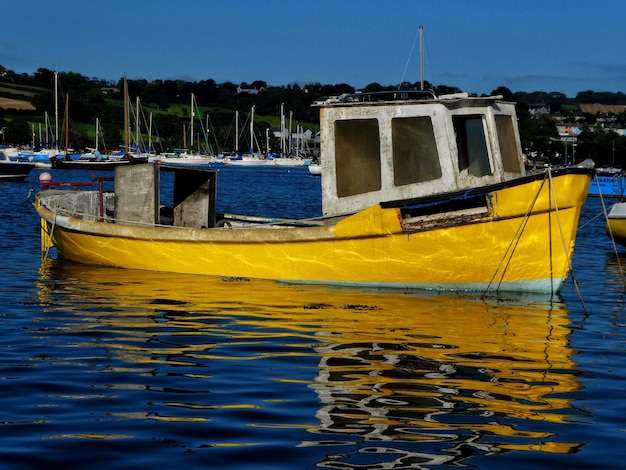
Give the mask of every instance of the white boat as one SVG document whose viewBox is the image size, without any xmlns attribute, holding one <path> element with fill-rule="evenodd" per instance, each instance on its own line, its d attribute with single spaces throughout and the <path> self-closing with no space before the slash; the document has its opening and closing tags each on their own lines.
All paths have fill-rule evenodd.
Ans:
<svg viewBox="0 0 626 470">
<path fill-rule="evenodd" d="M 311 165 L 311 159 L 307 159 L 294 157 L 275 157 L 271 156 L 266 158 L 268 165 L 279 166 L 295 166 L 299 167 Z"/>
<path fill-rule="evenodd" d="M 322 166 L 319 164 L 311 164 L 307 167 L 311 175 L 317 176 L 321 176 L 322 172 Z"/>
<path fill-rule="evenodd" d="M 268 162 L 264 155 L 260 154 L 238 154 L 229 156 L 226 161 L 226 165 L 241 166 L 267 165 Z"/>
<path fill-rule="evenodd" d="M 248 152 L 240 152 L 238 139 L 239 133 L 239 124 L 238 126 L 239 115 L 237 111 L 235 114 L 235 151 L 228 156 L 225 162 L 227 165 L 240 166 L 244 166 L 267 165 L 268 161 L 267 156 L 259 151 L 255 153 L 255 143 L 256 141 L 254 133 L 254 118 L 255 106 L 251 107 L 249 130 L 250 128 L 250 148 Z"/>
<path fill-rule="evenodd" d="M 19 181 L 24 180 L 35 166 L 35 164 L 31 162 L 13 160 L 8 157 L 4 150 L 0 150 L 0 181 Z"/>
<path fill-rule="evenodd" d="M 210 164 L 215 162 L 215 157 L 209 155 L 205 155 L 185 152 L 165 152 L 158 155 L 151 156 L 149 159 L 150 162 L 155 162 L 163 164 L 172 165 L 206 167 L 210 166 Z"/>
<path fill-rule="evenodd" d="M 17 148 L 13 146 L 0 145 L 0 150 L 2 150 L 5 154 L 5 156 L 11 160 L 17 160 L 19 155 L 20 150 Z M 8 128 L 4 128 L 0 129 L 0 135 L 3 135 L 4 131 Z"/>
</svg>

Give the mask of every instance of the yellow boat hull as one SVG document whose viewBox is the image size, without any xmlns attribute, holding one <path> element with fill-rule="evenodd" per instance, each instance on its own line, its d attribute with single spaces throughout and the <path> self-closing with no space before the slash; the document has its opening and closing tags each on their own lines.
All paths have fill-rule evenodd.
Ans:
<svg viewBox="0 0 626 470">
<path fill-rule="evenodd" d="M 550 179 L 534 179 L 490 192 L 487 197 L 491 205 L 488 215 L 480 219 L 410 232 L 404 231 L 400 209 L 374 206 L 332 225 L 315 227 L 234 229 L 226 228 L 204 229 L 168 227 L 143 227 L 84 220 L 56 214 L 36 202 L 36 207 L 42 219 L 42 241 L 44 249 L 54 244 L 63 258 L 81 263 L 156 271 L 279 280 L 287 282 L 446 290 L 558 292 L 569 273 L 580 213 L 588 191 L 590 174 L 566 173 Z"/>
<path fill-rule="evenodd" d="M 623 246 L 626 246 L 626 203 L 620 202 L 611 207 L 609 214 L 608 214 L 606 230 L 608 235 L 617 243 Z"/>
</svg>

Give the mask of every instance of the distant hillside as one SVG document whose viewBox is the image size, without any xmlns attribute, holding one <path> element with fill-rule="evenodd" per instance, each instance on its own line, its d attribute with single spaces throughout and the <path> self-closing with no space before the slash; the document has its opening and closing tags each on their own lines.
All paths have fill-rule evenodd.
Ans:
<svg viewBox="0 0 626 470">
<path fill-rule="evenodd" d="M 38 93 L 42 91 L 41 89 L 34 87 L 11 84 L 6 84 L 2 83 L 0 86 L 0 108 L 3 109 L 30 110 L 34 111 L 35 107 L 31 103 L 32 98 Z"/>
<path fill-rule="evenodd" d="M 612 114 L 616 115 L 621 113 L 626 112 L 626 105 L 616 105 L 594 104 L 579 104 L 580 108 L 583 113 L 594 114 Z"/>
<path fill-rule="evenodd" d="M 21 100 L 12 98 L 7 98 L 0 96 L 0 108 L 4 109 L 27 110 L 34 111 L 35 107 L 28 101 Z"/>
</svg>

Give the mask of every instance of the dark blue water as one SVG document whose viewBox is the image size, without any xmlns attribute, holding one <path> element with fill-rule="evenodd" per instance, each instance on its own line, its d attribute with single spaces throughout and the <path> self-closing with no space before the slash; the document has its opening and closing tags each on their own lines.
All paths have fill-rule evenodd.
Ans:
<svg viewBox="0 0 626 470">
<path fill-rule="evenodd" d="M 204 277 L 87 267 L 40 256 L 38 218 L 26 198 L 29 187 L 38 188 L 36 170 L 25 183 L 0 183 L 0 248 L 1 252 L 0 367 L 0 469 L 52 468 L 135 469 L 167 465 L 179 468 L 390 469 L 462 467 L 477 468 L 622 468 L 626 433 L 626 346 L 623 272 L 626 256 L 616 256 L 605 232 L 600 199 L 586 202 L 573 265 L 581 297 L 570 278 L 559 299 L 517 298 L 483 302 L 474 297 L 293 286 L 245 279 L 234 282 Z M 273 216 L 314 217 L 321 213 L 319 181 L 304 169 L 221 168 L 218 177 L 219 211 Z M 89 179 L 90 172 L 53 172 L 55 180 Z"/>
</svg>

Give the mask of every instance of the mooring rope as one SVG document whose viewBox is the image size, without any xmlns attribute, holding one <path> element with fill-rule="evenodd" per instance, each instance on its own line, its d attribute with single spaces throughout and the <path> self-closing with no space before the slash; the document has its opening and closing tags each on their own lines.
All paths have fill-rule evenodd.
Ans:
<svg viewBox="0 0 626 470">
<path fill-rule="evenodd" d="M 500 288 L 502 283 L 516 249 L 521 239 L 521 237 L 526 227 L 533 209 L 541 191 L 544 186 L 547 179 L 547 173 L 543 180 L 519 226 L 504 254 L 484 292 L 482 298 L 484 300 L 495 281 L 496 277 L 500 271 L 501 273 L 500 279 L 498 281 L 498 286 L 495 290 L 499 296 Z M 503 264 L 505 265 L 503 269 Z"/>
<path fill-rule="evenodd" d="M 569 254 L 567 245 L 561 222 L 557 199 L 552 178 L 552 174 L 548 168 L 548 173 L 550 182 L 551 194 L 554 201 L 555 214 L 556 216 L 562 243 L 564 250 L 566 258 L 568 270 L 570 274 L 580 302 L 586 315 L 588 312 L 580 291 L 578 282 L 575 277 L 571 262 L 571 258 Z"/>
<path fill-rule="evenodd" d="M 47 235 L 48 239 L 46 245 L 46 250 L 42 261 L 46 261 L 48 257 L 50 249 L 52 245 L 52 238 L 56 224 L 57 218 L 57 214 L 55 211 L 55 213 L 51 229 L 49 233 Z"/>
<path fill-rule="evenodd" d="M 598 188 L 598 191 L 602 206 L 602 214 L 604 215 L 605 219 L 606 226 L 612 243 L 613 250 L 617 263 L 620 275 L 625 292 L 626 292 L 626 282 L 622 268 L 619 256 L 618 250 L 611 227 L 609 223 L 608 213 L 600 187 L 599 182 L 595 177 Z"/>
<path fill-rule="evenodd" d="M 529 220 L 532 211 L 545 184 L 546 180 L 549 181 L 550 195 L 554 203 L 554 210 L 559 228 L 562 243 L 565 253 L 568 271 L 571 275 L 579 300 L 586 314 L 588 314 L 586 307 L 581 294 L 578 282 L 575 277 L 572 267 L 571 260 L 566 243 L 560 216 L 552 175 L 551 169 L 547 168 L 545 176 L 529 207 L 520 224 L 520 225 L 503 256 L 493 276 L 483 294 L 483 300 L 486 296 L 500 271 L 501 273 L 496 291 L 499 295 L 500 288 L 513 256 Z"/>
</svg>

